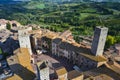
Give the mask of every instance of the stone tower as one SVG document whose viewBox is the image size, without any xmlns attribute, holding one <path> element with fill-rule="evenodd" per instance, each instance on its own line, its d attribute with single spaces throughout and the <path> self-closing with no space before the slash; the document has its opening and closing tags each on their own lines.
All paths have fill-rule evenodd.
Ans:
<svg viewBox="0 0 120 80">
<path fill-rule="evenodd" d="M 101 27 L 99 26 L 95 28 L 94 37 L 92 44 L 91 50 L 92 54 L 96 55 L 95 56 L 99 55 L 103 55 L 103 52 L 105 44 L 108 31 L 108 28 L 104 27 Z"/>
<path fill-rule="evenodd" d="M 38 62 L 37 65 L 37 74 L 38 80 L 50 80 L 49 74 L 49 70 L 48 63 L 47 61 L 40 61 L 42 62 Z"/>
<path fill-rule="evenodd" d="M 28 48 L 30 55 L 32 55 L 31 45 L 30 40 L 30 35 L 22 35 L 24 36 L 19 36 L 19 40 L 20 48 Z"/>
<path fill-rule="evenodd" d="M 30 55 L 32 55 L 31 44 L 30 39 L 30 35 L 29 35 L 27 30 L 19 30 L 18 32 L 19 36 L 19 38 L 18 36 L 20 48 L 28 48 Z"/>
</svg>

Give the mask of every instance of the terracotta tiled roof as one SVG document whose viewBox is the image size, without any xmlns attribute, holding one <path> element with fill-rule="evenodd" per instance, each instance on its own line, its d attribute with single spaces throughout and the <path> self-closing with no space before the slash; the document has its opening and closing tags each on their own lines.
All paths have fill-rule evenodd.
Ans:
<svg viewBox="0 0 120 80">
<path fill-rule="evenodd" d="M 0 19 L 0 24 L 5 25 L 8 21 L 4 19 Z"/>
<path fill-rule="evenodd" d="M 63 67 L 59 67 L 61 68 L 57 68 L 56 71 L 57 75 L 59 76 L 63 75 L 67 73 L 66 69 Z"/>
<path fill-rule="evenodd" d="M 42 34 L 42 32 L 39 28 L 39 30 L 34 30 L 28 31 L 28 33 L 33 34 Z"/>
<path fill-rule="evenodd" d="M 116 49 L 120 50 L 120 43 L 118 44 L 116 44 L 115 47 Z"/>
<path fill-rule="evenodd" d="M 21 77 L 15 74 L 15 75 L 5 80 L 23 80 Z"/>
<path fill-rule="evenodd" d="M 97 62 L 104 62 L 108 60 L 103 56 L 96 56 L 89 54 L 83 53 L 81 53 L 79 54 L 90 59 Z"/>
<path fill-rule="evenodd" d="M 60 37 L 64 37 L 69 34 L 71 34 L 71 31 L 69 30 L 67 30 L 63 32 L 60 34 Z"/>
<path fill-rule="evenodd" d="M 15 23 L 16 24 L 19 26 L 22 25 L 20 23 L 14 20 L 11 21 L 3 19 L 0 19 L 0 24 L 3 24 L 4 25 L 9 22 L 11 24 Z"/>
<path fill-rule="evenodd" d="M 73 79 L 79 77 L 84 75 L 79 72 L 75 70 L 68 72 L 68 79 Z"/>
<path fill-rule="evenodd" d="M 97 76 L 96 75 L 95 80 L 97 79 L 98 80 L 112 80 L 114 79 L 109 76 L 104 74 L 102 74 Z"/>
<path fill-rule="evenodd" d="M 106 68 L 107 67 L 120 75 L 120 65 L 118 63 L 114 62 L 113 63 L 113 64 L 106 63 L 105 66 L 106 64 Z"/>
<path fill-rule="evenodd" d="M 27 48 L 19 48 L 21 49 L 16 49 L 18 50 L 14 51 L 15 53 L 16 54 L 12 56 L 8 58 L 7 59 L 8 63 L 11 69 L 15 74 L 14 76 L 9 79 L 12 80 L 12 79 L 15 80 L 19 80 L 23 79 L 21 80 L 33 80 L 35 77 L 33 69 L 30 62 L 30 56 L 29 52 Z M 22 78 L 20 79 L 18 79 L 20 78 L 18 77 Z"/>
<path fill-rule="evenodd" d="M 94 77 L 102 75 L 105 75 L 114 79 L 115 80 L 120 80 L 120 75 L 115 72 L 104 65 L 98 68 L 94 69 L 93 69 L 82 73 L 86 76 L 85 77 L 84 76 L 85 80 L 90 80 L 86 78 Z M 107 79 L 103 79 L 101 80 L 105 80 Z"/>
<path fill-rule="evenodd" d="M 53 32 L 48 32 L 48 33 L 43 36 L 46 36 L 48 38 L 53 39 L 57 37 L 59 35 Z"/>
</svg>

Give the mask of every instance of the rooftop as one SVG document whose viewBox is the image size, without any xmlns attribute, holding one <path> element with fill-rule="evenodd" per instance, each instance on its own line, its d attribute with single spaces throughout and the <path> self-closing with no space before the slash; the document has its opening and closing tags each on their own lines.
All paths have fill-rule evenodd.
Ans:
<svg viewBox="0 0 120 80">
<path fill-rule="evenodd" d="M 111 77 L 104 74 L 102 74 L 97 76 L 96 75 L 95 80 L 97 79 L 102 80 L 113 80 L 113 78 L 111 78 Z"/>
<path fill-rule="evenodd" d="M 107 67 L 115 72 L 120 75 L 120 65 L 118 63 L 114 62 L 108 62 L 105 64 L 106 66 Z"/>
<path fill-rule="evenodd" d="M 11 20 L 0 19 L 0 24 L 4 24 L 4 25 L 9 22 L 11 24 L 15 23 L 16 25 L 17 23 L 17 27 L 18 26 L 22 25 L 18 22 L 14 20 L 10 21 Z"/>
<path fill-rule="evenodd" d="M 24 28 L 20 27 L 19 31 L 18 29 L 18 34 L 21 36 L 30 35 L 29 32 L 30 31 L 33 29 L 30 27 L 22 27 Z"/>
<path fill-rule="evenodd" d="M 44 35 L 45 36 L 48 38 L 53 39 L 57 37 L 59 35 L 57 33 L 53 32 L 49 32 Z"/>
<path fill-rule="evenodd" d="M 118 50 L 120 50 L 120 42 L 119 44 L 115 44 L 115 48 Z"/>
<path fill-rule="evenodd" d="M 63 75 L 67 73 L 66 69 L 63 67 L 59 67 L 61 68 L 57 68 L 56 71 L 57 75 L 59 76 Z"/>
<path fill-rule="evenodd" d="M 80 53 L 81 55 L 86 57 L 94 61 L 99 62 L 103 62 L 108 60 L 103 56 L 95 56 L 90 54 Z"/>
<path fill-rule="evenodd" d="M 107 27 L 101 26 L 97 26 L 97 29 L 109 29 Z"/>
<path fill-rule="evenodd" d="M 13 80 L 11 79 L 16 80 L 22 80 L 20 79 L 25 80 L 33 80 L 35 76 L 34 73 L 33 69 L 30 62 L 30 56 L 27 48 L 21 48 L 16 50 L 14 55 L 7 58 L 8 63 L 11 69 L 15 74 L 14 76 L 9 79 Z M 20 78 L 18 78 L 19 75 Z M 24 56 L 26 57 L 23 57 Z"/>
<path fill-rule="evenodd" d="M 84 75 L 79 72 L 75 70 L 68 72 L 68 79 L 73 79 L 79 77 Z"/>
<path fill-rule="evenodd" d="M 100 74 L 100 75 L 93 77 L 91 76 L 83 80 L 115 80 L 113 78 L 104 74 Z"/>
<path fill-rule="evenodd" d="M 64 38 L 65 36 L 66 38 L 66 35 L 72 34 L 70 30 L 66 30 L 60 34 L 60 37 Z"/>
<path fill-rule="evenodd" d="M 8 21 L 4 19 L 0 19 L 0 24 L 1 24 L 5 25 Z"/>
<path fill-rule="evenodd" d="M 73 70 L 73 65 L 71 63 L 67 63 L 69 62 L 65 59 L 58 57 L 57 57 L 50 55 L 50 53 L 47 54 L 49 55 L 44 54 L 36 55 L 34 55 L 35 61 L 35 63 L 43 61 L 47 61 L 48 63 L 49 70 L 50 72 L 50 76 L 51 78 L 56 77 L 56 73 L 55 70 L 62 66 L 64 66 L 65 67 L 67 71 L 69 71 Z"/>
<path fill-rule="evenodd" d="M 42 62 L 38 62 L 37 65 L 40 70 L 46 68 L 48 67 L 46 66 L 48 66 L 46 61 L 40 61 Z"/>
<path fill-rule="evenodd" d="M 41 29 L 37 29 L 39 30 L 32 30 L 27 32 L 31 34 L 37 34 L 35 33 L 41 34 L 42 33 Z"/>
<path fill-rule="evenodd" d="M 115 72 L 104 65 L 98 68 L 94 69 L 84 72 L 82 73 L 85 75 L 85 79 L 88 80 L 90 80 L 86 78 L 89 78 L 98 76 L 103 75 L 108 78 L 113 78 L 115 80 L 120 80 L 120 75 Z M 103 79 L 101 80 L 105 80 L 107 79 Z"/>
<path fill-rule="evenodd" d="M 13 74 L 15 75 L 11 77 L 6 79 L 7 80 L 17 80 L 15 79 L 19 80 L 23 80 L 21 77 L 15 74 Z"/>
</svg>

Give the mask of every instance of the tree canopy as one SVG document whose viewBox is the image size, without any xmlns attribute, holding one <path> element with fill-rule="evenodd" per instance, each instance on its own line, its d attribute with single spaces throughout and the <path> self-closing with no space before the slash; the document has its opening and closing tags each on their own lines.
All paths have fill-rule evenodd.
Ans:
<svg viewBox="0 0 120 80">
<path fill-rule="evenodd" d="M 6 24 L 6 28 L 9 30 L 11 30 L 11 24 L 9 22 Z"/>
</svg>

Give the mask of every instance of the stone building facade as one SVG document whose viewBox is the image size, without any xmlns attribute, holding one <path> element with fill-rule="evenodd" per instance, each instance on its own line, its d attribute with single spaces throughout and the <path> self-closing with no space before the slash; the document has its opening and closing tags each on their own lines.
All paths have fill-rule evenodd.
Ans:
<svg viewBox="0 0 120 80">
<path fill-rule="evenodd" d="M 96 45 L 94 46 L 92 46 L 92 50 L 95 47 L 95 48 L 97 51 L 98 52 L 94 52 L 95 54 L 93 55 L 92 51 L 91 53 L 91 48 L 90 46 L 82 44 L 78 44 L 74 42 L 75 43 L 69 43 L 68 41 L 60 40 L 62 41 L 58 40 L 58 41 L 55 39 L 53 40 L 52 45 L 52 51 L 53 55 L 61 56 L 64 57 L 74 64 L 75 64 L 81 68 L 83 70 L 87 70 L 98 67 L 104 64 L 105 62 L 106 64 L 107 59 L 102 56 L 105 43 L 108 30 L 107 28 L 101 28 L 97 27 L 95 31 L 95 36 L 93 41 L 93 45 Z M 98 41 L 100 43 L 101 41 L 102 43 L 98 45 Z M 101 54 L 98 53 L 100 52 Z"/>
<path fill-rule="evenodd" d="M 78 66 L 83 70 L 87 70 L 98 67 L 105 63 L 106 61 L 106 59 L 102 56 L 95 56 L 91 54 L 90 48 L 88 48 L 85 46 L 80 45 L 82 46 L 76 46 L 72 44 L 65 42 L 60 42 L 62 43 L 58 46 L 57 50 L 58 48 L 58 50 L 57 54 L 52 53 L 54 54 L 53 55 L 61 56 L 66 58 L 67 60 L 68 58 L 68 61 L 73 63 L 74 64 Z"/>
<path fill-rule="evenodd" d="M 58 52 L 59 44 L 61 43 L 62 39 L 58 38 L 57 38 L 53 40 L 52 43 L 52 54 L 58 55 L 59 57 Z"/>
</svg>

